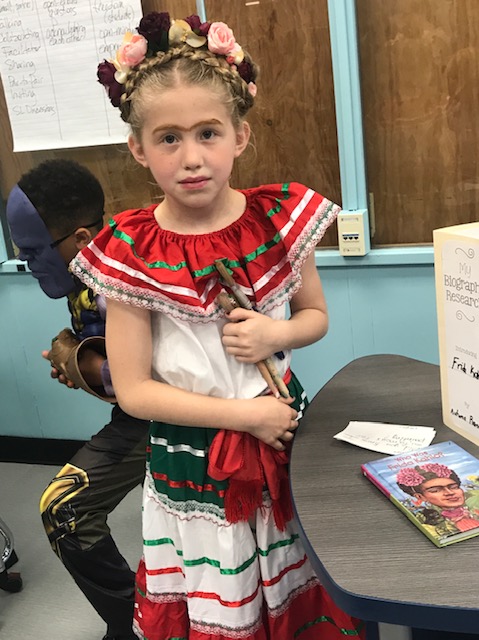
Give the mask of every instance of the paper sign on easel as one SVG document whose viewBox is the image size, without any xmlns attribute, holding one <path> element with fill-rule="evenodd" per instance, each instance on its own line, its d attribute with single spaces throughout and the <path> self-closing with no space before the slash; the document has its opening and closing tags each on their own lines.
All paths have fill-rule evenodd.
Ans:
<svg viewBox="0 0 479 640">
<path fill-rule="evenodd" d="M 479 223 L 472 223 L 434 230 L 435 273 L 439 339 L 442 406 L 444 423 L 466 438 L 479 445 Z"/>
</svg>

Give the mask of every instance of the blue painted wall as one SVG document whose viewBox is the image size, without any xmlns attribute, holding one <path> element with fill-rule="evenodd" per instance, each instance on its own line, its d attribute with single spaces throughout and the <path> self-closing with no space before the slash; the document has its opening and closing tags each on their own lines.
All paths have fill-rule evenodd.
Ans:
<svg viewBox="0 0 479 640">
<path fill-rule="evenodd" d="M 400 354 L 438 364 L 438 354 L 433 264 L 367 264 L 355 262 L 350 265 L 319 266 L 330 313 L 330 331 L 320 343 L 294 352 L 293 366 L 311 397 L 341 368 L 357 357 L 377 353 Z M 0 267 L 0 435 L 53 438 L 86 439 L 99 430 L 108 419 L 110 406 L 83 392 L 68 389 L 49 378 L 49 365 L 41 356 L 41 351 L 50 346 L 51 337 L 70 323 L 65 301 L 52 301 L 44 296 L 31 274 L 2 272 Z"/>
</svg>

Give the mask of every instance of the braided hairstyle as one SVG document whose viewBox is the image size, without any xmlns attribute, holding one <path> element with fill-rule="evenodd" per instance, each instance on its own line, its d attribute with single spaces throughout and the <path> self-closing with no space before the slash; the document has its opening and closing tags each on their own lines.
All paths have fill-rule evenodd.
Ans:
<svg viewBox="0 0 479 640">
<path fill-rule="evenodd" d="M 237 128 L 255 102 L 245 80 L 223 58 L 219 57 L 207 50 L 193 48 L 185 44 L 170 48 L 167 52 L 159 51 L 153 56 L 145 58 L 139 65 L 130 69 L 124 86 L 125 90 L 121 97 L 120 108 L 122 119 L 130 125 L 133 135 L 139 140 L 142 127 L 142 113 L 145 101 L 145 95 L 152 91 L 157 92 L 173 88 L 182 82 L 188 85 L 206 86 L 223 98 L 226 106 L 230 109 L 233 125 Z M 244 60 L 251 66 L 251 81 L 255 83 L 258 73 L 258 68 L 246 51 Z"/>
</svg>

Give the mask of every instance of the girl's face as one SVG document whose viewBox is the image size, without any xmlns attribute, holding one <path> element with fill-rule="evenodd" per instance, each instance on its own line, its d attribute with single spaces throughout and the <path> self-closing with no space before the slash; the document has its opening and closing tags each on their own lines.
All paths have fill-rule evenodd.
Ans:
<svg viewBox="0 0 479 640">
<path fill-rule="evenodd" d="M 234 161 L 244 150 L 249 140 L 249 126 L 243 122 L 237 131 L 233 125 L 230 113 L 219 95 L 207 87 L 182 85 L 165 91 L 158 96 L 147 95 L 143 109 L 143 125 L 140 141 L 130 135 L 129 148 L 136 160 L 143 166 L 149 168 L 154 178 L 165 194 L 168 205 L 175 213 L 190 212 L 194 209 L 197 216 L 203 210 L 211 213 L 225 205 L 228 197 L 230 176 Z"/>
</svg>

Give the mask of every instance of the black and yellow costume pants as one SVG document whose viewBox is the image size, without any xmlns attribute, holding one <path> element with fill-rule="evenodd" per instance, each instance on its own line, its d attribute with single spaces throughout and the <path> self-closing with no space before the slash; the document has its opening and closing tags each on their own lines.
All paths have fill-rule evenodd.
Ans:
<svg viewBox="0 0 479 640">
<path fill-rule="evenodd" d="M 51 481 L 41 497 L 40 508 L 45 529 L 53 549 L 91 604 L 106 623 L 108 635 L 121 638 L 133 638 L 132 627 L 135 575 L 118 549 L 111 535 L 107 520 L 108 515 L 131 490 L 143 482 L 145 471 L 145 454 L 149 422 L 132 418 L 115 405 L 112 411 L 111 422 L 81 448 Z"/>
</svg>

